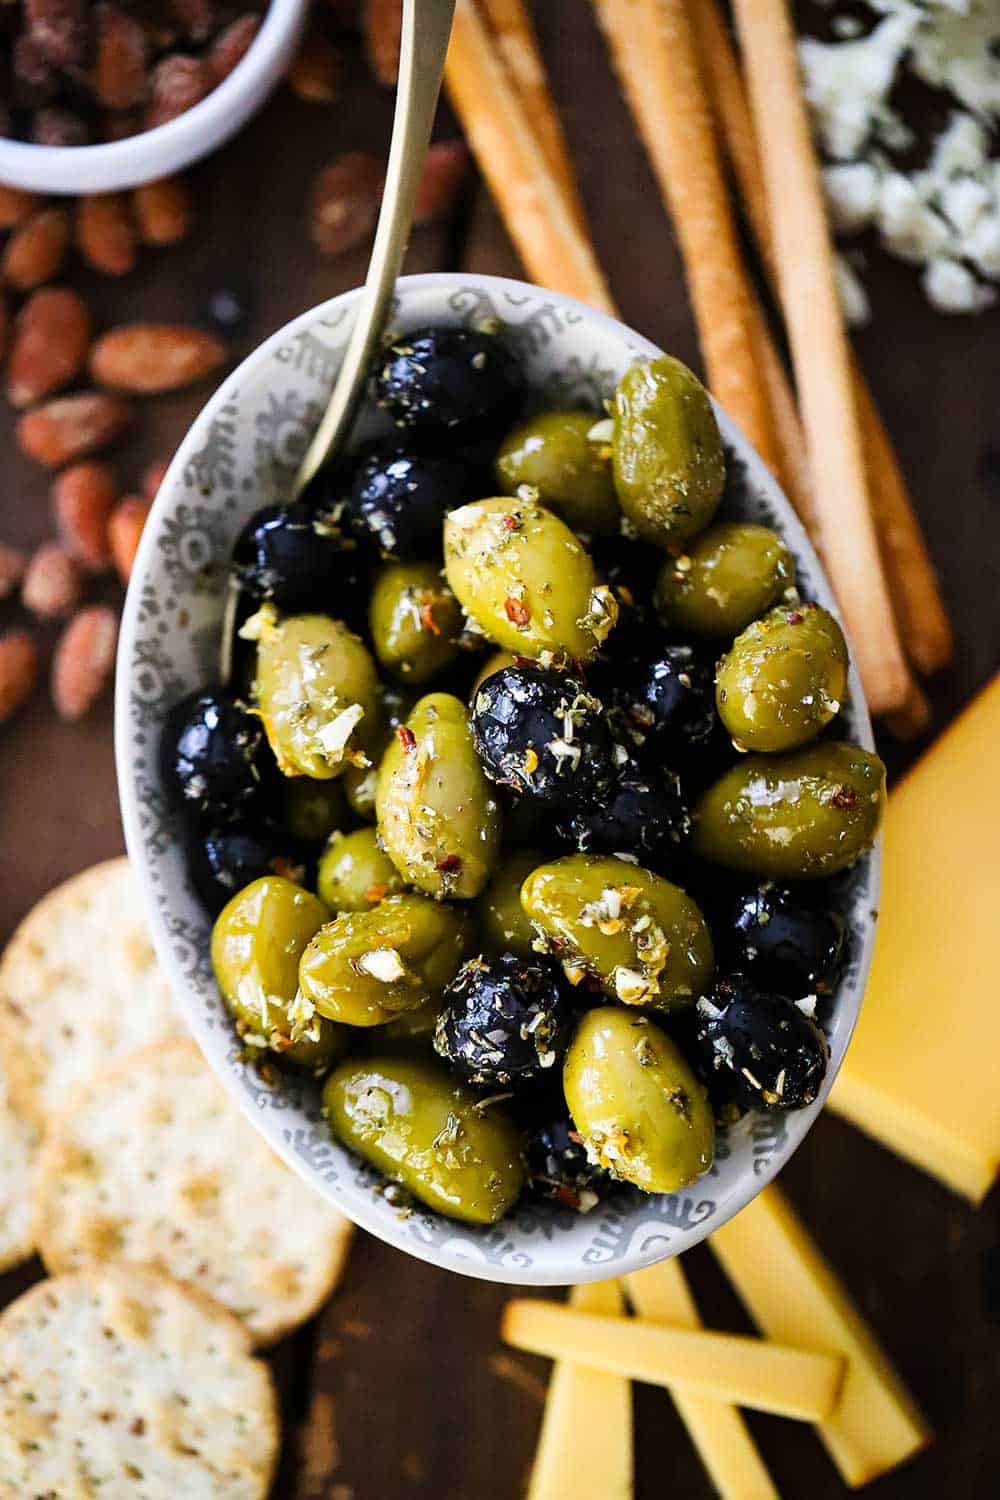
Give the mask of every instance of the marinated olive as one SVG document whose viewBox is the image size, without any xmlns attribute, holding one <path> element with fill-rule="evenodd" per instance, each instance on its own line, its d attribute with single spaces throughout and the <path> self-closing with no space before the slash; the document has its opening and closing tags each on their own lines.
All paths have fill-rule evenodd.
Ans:
<svg viewBox="0 0 1000 1500">
<path fill-rule="evenodd" d="M 247 1045 L 269 1047 L 290 1062 L 318 1069 L 330 1067 L 345 1051 L 345 1031 L 317 1014 L 298 994 L 299 956 L 330 914 L 320 900 L 289 880 L 274 876 L 258 879 L 237 894 L 219 915 L 212 930 L 211 957 L 217 983 Z"/>
<path fill-rule="evenodd" d="M 496 795 L 485 777 L 473 742 L 465 704 L 449 694 L 431 694 L 421 699 L 382 757 L 376 788 L 377 823 L 384 847 L 405 881 L 438 898 L 471 899 L 480 893 L 495 866 L 500 836 L 500 812 Z"/>
<path fill-rule="evenodd" d="M 630 757 L 615 769 L 611 782 L 595 796 L 583 800 L 557 823 L 556 831 L 558 839 L 584 853 L 616 853 L 630 855 L 655 868 L 669 866 L 689 838 L 691 821 L 678 776 L 664 768 L 657 774 L 645 774 Z"/>
<path fill-rule="evenodd" d="M 472 704 L 471 721 L 475 745 L 487 775 L 494 782 L 554 808 L 572 805 L 603 787 L 611 778 L 613 763 L 611 738 L 600 701 L 587 692 L 581 682 L 563 672 L 527 664 L 506 667 L 483 682 Z"/>
<path fill-rule="evenodd" d="M 528 960 L 506 953 L 489 959 L 481 955 L 466 962 L 447 988 L 436 1026 L 435 1050 L 472 1083 L 500 1087 L 532 1081 L 560 1062 L 568 1044 L 572 1013 L 570 995 L 557 971 L 547 961 Z"/>
<path fill-rule="evenodd" d="M 440 551 L 441 527 L 446 513 L 487 491 L 474 466 L 462 457 L 411 453 L 393 449 L 366 454 L 358 468 L 347 501 L 354 530 L 363 541 L 374 542 L 385 555 L 402 561 L 429 557 Z"/>
<path fill-rule="evenodd" d="M 844 742 L 817 744 L 784 756 L 752 755 L 731 769 L 706 791 L 697 807 L 693 844 L 696 854 L 727 867 L 774 879 L 811 879 L 843 870 L 874 843 L 885 806 L 885 767 L 876 755 Z"/>
<path fill-rule="evenodd" d="M 720 984 L 697 1003 L 697 1045 L 711 1086 L 718 1086 L 723 1097 L 729 1097 L 745 1108 L 794 1109 L 805 1107 L 816 1099 L 828 1064 L 828 1045 L 810 1013 L 786 998 L 759 992 L 740 976 Z"/>
<path fill-rule="evenodd" d="M 681 888 L 623 859 L 576 854 L 539 867 L 526 880 L 520 894 L 523 908 L 540 933 L 540 944 L 560 959 L 569 979 L 578 982 L 587 973 L 597 979 L 605 992 L 628 1005 L 646 1005 L 661 1009 L 689 1003 L 709 985 L 714 967 L 710 933 L 700 910 Z"/>
<path fill-rule="evenodd" d="M 815 894 L 817 887 L 808 888 L 808 892 L 764 881 L 737 892 L 722 908 L 717 929 L 721 947 L 732 968 L 745 974 L 756 985 L 793 999 L 809 995 L 830 993 L 845 962 L 849 931 L 844 917 Z"/>
<path fill-rule="evenodd" d="M 550 411 L 531 418 L 513 429 L 502 442 L 496 460 L 497 479 L 503 493 L 515 495 L 522 484 L 535 490 L 540 503 L 560 515 L 573 530 L 592 535 L 612 533 L 618 529 L 620 514 L 611 471 L 610 448 L 606 437 L 590 437 L 600 420 L 590 411 Z"/>
<path fill-rule="evenodd" d="M 517 849 L 505 855 L 479 899 L 477 909 L 484 943 L 487 948 L 498 953 L 509 952 L 522 957 L 531 957 L 534 952 L 535 930 L 520 902 L 520 889 L 530 873 L 544 862 L 542 854 L 530 849 Z"/>
<path fill-rule="evenodd" d="M 652 657 L 639 658 L 624 671 L 613 663 L 602 664 L 600 673 L 594 676 L 594 690 L 604 699 L 617 733 L 637 751 L 673 765 L 680 759 L 701 758 L 718 727 L 714 698 L 713 672 L 709 660 L 686 644 L 661 644 Z"/>
<path fill-rule="evenodd" d="M 590 556 L 577 537 L 555 514 L 531 502 L 508 498 L 490 498 L 466 505 L 448 515 L 443 530 L 447 580 L 463 607 L 492 641 L 519 655 L 536 658 L 547 652 L 561 659 L 590 660 L 611 631 L 617 618 L 617 602 L 607 585 L 598 584 Z"/>
<path fill-rule="evenodd" d="M 470 705 L 474 704 L 478 690 L 484 681 L 495 673 L 507 667 L 516 665 L 518 660 L 514 653 L 506 651 L 495 651 L 486 659 L 474 680 L 469 696 Z"/>
<path fill-rule="evenodd" d="M 354 610 L 363 592 L 363 575 L 367 561 L 354 539 L 346 537 L 334 518 L 335 509 L 318 508 L 304 499 L 293 503 L 270 506 L 256 513 L 241 533 L 234 550 L 235 574 L 246 594 L 257 602 L 270 601 L 284 612 L 298 614 L 335 608 L 341 618 Z"/>
<path fill-rule="evenodd" d="M 322 900 L 336 913 L 368 911 L 390 895 L 401 891 L 403 883 L 395 866 L 380 846 L 375 828 L 365 827 L 348 833 L 334 832 L 319 859 L 317 889 Z"/>
<path fill-rule="evenodd" d="M 334 1136 L 429 1207 L 452 1218 L 475 1224 L 494 1224 L 515 1204 L 526 1177 L 516 1129 L 496 1105 L 480 1107 L 474 1095 L 432 1059 L 392 1055 L 345 1062 L 334 1072 L 324 1087 L 324 1110 Z"/>
<path fill-rule="evenodd" d="M 664 356 L 653 361 L 634 364 L 619 383 L 614 400 L 613 462 L 615 487 L 623 511 L 640 536 L 663 546 L 682 542 L 703 529 L 712 518 L 721 497 L 726 478 L 722 440 L 707 391 L 689 369 L 676 359 Z"/>
<path fill-rule="evenodd" d="M 366 911 L 343 913 L 318 931 L 302 955 L 297 976 L 301 992 L 321 1015 L 350 1025 L 367 1027 L 385 1024 L 403 1012 L 418 1009 L 442 991 L 455 974 L 467 950 L 471 932 L 469 921 L 455 909 L 417 895 L 397 894 Z"/>
<path fill-rule="evenodd" d="M 320 781 L 341 775 L 345 767 L 378 740 L 381 709 L 376 669 L 366 646 L 342 622 L 323 615 L 280 616 L 265 605 L 243 631 L 257 642 L 257 699 L 268 736 L 282 773 L 289 776 L 304 774 Z"/>
<path fill-rule="evenodd" d="M 470 442 L 505 429 L 515 418 L 523 398 L 523 376 L 505 343 L 497 336 L 469 328 L 425 328 L 400 337 L 385 352 L 375 372 L 375 395 L 378 405 L 386 409 L 400 428 L 422 432 L 435 431 L 447 433 L 450 441 Z"/>
<path fill-rule="evenodd" d="M 455 597 L 445 584 L 437 565 L 427 562 L 386 564 L 376 574 L 369 609 L 369 627 L 377 658 L 382 666 L 402 680 L 417 684 L 424 682 L 451 661 L 457 654 L 455 639 L 462 629 L 462 612 Z"/>
<path fill-rule="evenodd" d="M 776 752 L 791 750 L 811 740 L 838 713 L 847 687 L 848 652 L 839 623 L 825 610 L 812 604 L 793 607 L 779 606 L 747 627 L 735 640 L 729 653 L 719 663 L 716 680 L 716 703 L 721 720 L 739 748 L 753 751 Z"/>
<path fill-rule="evenodd" d="M 372 763 L 368 767 L 348 765 L 343 774 L 342 781 L 348 805 L 360 817 L 372 823 L 375 819 L 375 794 L 378 766 L 387 747 L 399 726 L 405 722 L 416 700 L 413 695 L 396 686 L 382 684 L 382 711 L 378 740 L 366 751 Z"/>
<path fill-rule="evenodd" d="M 345 796 L 340 781 L 316 781 L 308 777 L 282 778 L 279 794 L 280 807 L 279 812 L 281 826 L 295 839 L 308 843 L 319 843 L 341 826 L 346 816 Z"/>
<path fill-rule="evenodd" d="M 165 783 L 172 800 L 193 816 L 219 823 L 243 816 L 258 799 L 272 763 L 260 721 L 245 705 L 222 688 L 190 694 L 170 710 L 161 745 L 161 758 Z"/>
<path fill-rule="evenodd" d="M 283 875 L 296 881 L 303 879 L 304 869 L 283 841 L 271 829 L 236 823 L 196 835 L 188 850 L 188 873 L 198 894 L 212 915 L 217 914 L 235 894 L 254 881 L 269 875 Z"/>
<path fill-rule="evenodd" d="M 661 619 L 669 627 L 703 636 L 732 638 L 776 602 L 794 585 L 794 565 L 787 549 L 775 532 L 764 526 L 739 523 L 718 523 L 695 539 L 683 554 L 666 559 L 657 581 L 655 603 Z"/>
<path fill-rule="evenodd" d="M 610 1184 L 609 1175 L 604 1169 L 589 1160 L 583 1138 L 567 1114 L 560 1113 L 530 1127 L 526 1133 L 524 1150 L 529 1179 L 529 1188 L 535 1196 L 556 1201 L 561 1205 L 582 1213 L 594 1208 Z"/>
<path fill-rule="evenodd" d="M 669 1193 L 691 1184 L 711 1168 L 714 1152 L 714 1120 L 707 1094 L 672 1041 L 648 1018 L 614 1007 L 599 1007 L 583 1015 L 566 1057 L 563 1076 L 566 1101 L 590 1158 L 617 1178 L 651 1193 Z"/>
</svg>

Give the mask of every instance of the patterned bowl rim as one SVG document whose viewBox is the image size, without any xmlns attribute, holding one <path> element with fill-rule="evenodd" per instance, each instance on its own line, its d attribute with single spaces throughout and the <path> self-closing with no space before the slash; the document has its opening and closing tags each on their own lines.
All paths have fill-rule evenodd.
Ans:
<svg viewBox="0 0 1000 1500">
<path fill-rule="evenodd" d="M 280 328 L 242 361 L 201 410 L 174 455 L 143 533 L 124 607 L 116 666 L 115 749 L 119 794 L 127 849 L 139 882 L 154 945 L 182 1014 L 210 1065 L 251 1121 L 293 1170 L 362 1228 L 391 1245 L 433 1265 L 477 1278 L 512 1285 L 561 1286 L 627 1274 L 692 1247 L 746 1206 L 783 1168 L 820 1114 L 847 1051 L 858 1018 L 874 944 L 881 870 L 880 839 L 866 859 L 866 883 L 850 986 L 845 978 L 838 1000 L 839 1059 L 832 1056 L 819 1097 L 809 1108 L 785 1114 L 786 1134 L 773 1152 L 743 1168 L 740 1181 L 706 1219 L 687 1222 L 676 1236 L 650 1234 L 637 1249 L 611 1260 L 585 1261 L 577 1250 L 560 1254 L 558 1239 L 548 1245 L 540 1262 L 481 1260 L 462 1247 L 462 1237 L 480 1232 L 418 1207 L 419 1215 L 452 1231 L 435 1244 L 406 1229 L 406 1221 L 367 1188 L 341 1177 L 331 1183 L 301 1157 L 282 1123 L 280 1112 L 260 1109 L 242 1075 L 230 1067 L 179 959 L 164 914 L 154 894 L 151 870 L 160 856 L 149 848 L 141 825 L 136 757 L 129 718 L 142 581 L 150 570 L 161 531 L 184 484 L 183 475 L 214 418 L 282 344 L 334 315 L 341 321 L 362 295 L 359 287 L 321 303 Z M 399 278 L 399 293 L 439 292 L 443 300 L 463 292 L 481 293 L 516 309 L 541 297 L 574 325 L 585 324 L 627 349 L 636 358 L 656 358 L 665 351 L 623 323 L 572 298 L 513 278 L 451 272 L 435 272 Z M 797 516 L 776 480 L 736 426 L 715 403 L 715 408 L 726 444 L 745 466 L 747 484 L 777 515 L 781 532 L 794 554 L 807 557 L 818 601 L 840 616 L 824 569 Z M 854 723 L 852 738 L 865 749 L 874 750 L 871 722 L 852 652 L 849 692 Z"/>
</svg>

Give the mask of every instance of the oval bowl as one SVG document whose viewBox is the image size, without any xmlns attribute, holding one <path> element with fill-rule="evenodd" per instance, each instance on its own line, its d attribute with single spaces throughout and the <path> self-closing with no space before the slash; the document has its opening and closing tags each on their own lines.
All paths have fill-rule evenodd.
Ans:
<svg viewBox="0 0 1000 1500">
<path fill-rule="evenodd" d="M 243 1062 L 208 960 L 210 922 L 186 877 L 180 831 L 167 809 L 159 777 L 158 744 L 166 712 L 177 699 L 215 676 L 227 561 L 235 536 L 252 511 L 286 492 L 339 367 L 358 290 L 339 296 L 288 324 L 245 360 L 200 413 L 170 466 L 143 535 L 125 607 L 117 667 L 116 750 L 120 794 L 128 849 L 144 896 L 155 945 L 184 1018 L 214 1069 L 276 1151 L 319 1192 L 360 1226 L 424 1261 L 473 1276 L 511 1284 L 566 1285 L 628 1273 L 690 1248 L 741 1209 L 784 1165 L 816 1119 L 844 1057 L 859 1011 L 873 945 L 878 887 L 878 850 L 859 861 L 844 882 L 844 907 L 852 932 L 851 957 L 827 1031 L 832 1056 L 821 1097 L 808 1109 L 783 1115 L 751 1115 L 719 1137 L 714 1168 L 689 1190 L 652 1198 L 624 1188 L 583 1217 L 557 1205 L 525 1203 L 495 1227 L 472 1229 L 419 1207 L 405 1216 L 384 1200 L 379 1176 L 331 1139 L 319 1115 L 317 1088 L 282 1077 L 270 1088 Z M 391 326 L 403 331 L 427 324 L 465 324 L 495 317 L 523 361 L 530 383 L 555 404 L 600 405 L 632 362 L 662 351 L 614 319 L 566 297 L 514 280 L 460 273 L 413 276 L 400 280 Z M 815 553 L 774 478 L 723 412 L 718 411 L 730 470 L 727 505 L 732 514 L 774 525 L 792 552 L 806 592 L 831 610 L 836 605 Z M 852 666 L 844 735 L 871 750 L 871 729 L 858 677 Z"/>
</svg>

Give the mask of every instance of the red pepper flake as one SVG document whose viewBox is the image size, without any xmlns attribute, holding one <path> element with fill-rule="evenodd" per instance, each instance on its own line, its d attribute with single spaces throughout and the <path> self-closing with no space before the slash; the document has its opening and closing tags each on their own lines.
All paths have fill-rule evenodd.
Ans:
<svg viewBox="0 0 1000 1500">
<path fill-rule="evenodd" d="M 560 1184 L 555 1187 L 552 1195 L 555 1200 L 567 1207 L 576 1210 L 580 1208 L 580 1197 L 577 1191 L 566 1184 Z"/>
<path fill-rule="evenodd" d="M 462 857 L 456 853 L 452 853 L 439 860 L 436 865 L 436 870 L 441 873 L 451 873 L 458 872 L 462 866 Z"/>
<path fill-rule="evenodd" d="M 502 518 L 502 528 L 510 533 L 521 529 L 522 523 L 521 518 L 517 515 L 513 513 L 507 513 Z"/>
<path fill-rule="evenodd" d="M 420 619 L 421 629 L 440 637 L 441 630 L 434 617 L 433 611 L 435 601 L 433 595 L 425 595 L 420 602 Z"/>
<path fill-rule="evenodd" d="M 269 1044 L 275 1052 L 281 1053 L 289 1049 L 293 1044 L 291 1038 L 275 1031 L 271 1036 Z"/>
<path fill-rule="evenodd" d="M 805 617 L 801 611 L 795 610 L 789 612 L 786 617 L 786 622 L 790 624 L 798 624 L 803 622 Z"/>
<path fill-rule="evenodd" d="M 583 1146 L 584 1144 L 584 1138 L 577 1130 L 569 1130 L 568 1135 L 569 1139 L 576 1144 Z"/>
<path fill-rule="evenodd" d="M 508 619 L 518 627 L 523 629 L 529 624 L 531 616 L 528 607 L 520 600 L 508 596 L 504 603 L 505 612 Z"/>
<path fill-rule="evenodd" d="M 831 799 L 832 805 L 843 810 L 849 810 L 857 804 L 858 794 L 852 788 L 845 786 L 840 786 L 833 795 Z"/>
<path fill-rule="evenodd" d="M 407 752 L 411 752 L 416 747 L 416 738 L 413 732 L 405 725 L 400 725 L 397 729 L 397 737 L 402 748 Z"/>
<path fill-rule="evenodd" d="M 373 883 L 369 887 L 366 893 L 366 899 L 370 904 L 375 905 L 379 903 L 385 898 L 388 893 L 388 886 L 383 883 Z"/>
<path fill-rule="evenodd" d="M 274 874 L 298 884 L 304 882 L 305 872 L 303 865 L 287 856 L 280 855 L 271 859 L 270 866 Z"/>
</svg>

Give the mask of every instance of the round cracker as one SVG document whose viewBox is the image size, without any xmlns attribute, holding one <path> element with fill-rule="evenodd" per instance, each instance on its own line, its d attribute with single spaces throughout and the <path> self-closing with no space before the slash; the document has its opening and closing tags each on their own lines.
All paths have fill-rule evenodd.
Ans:
<svg viewBox="0 0 1000 1500">
<path fill-rule="evenodd" d="M 27 1496 L 106 1496 L 110 1500 L 174 1500 L 179 1497 L 210 1496 L 215 1500 L 258 1500 L 267 1495 L 279 1447 L 279 1421 L 274 1391 L 266 1366 L 251 1355 L 248 1334 L 235 1318 L 207 1298 L 155 1272 L 129 1267 L 106 1267 L 40 1282 L 0 1313 L 0 1498 L 22 1500 Z"/>
<path fill-rule="evenodd" d="M 37 1179 L 35 1231 L 40 1252 L 50 1272 L 70 1271 L 94 1262 L 121 1261 L 150 1265 L 205 1292 L 239 1317 L 257 1342 L 271 1342 L 312 1315 L 334 1287 L 347 1254 L 351 1224 L 283 1164 L 240 1111 L 189 1040 L 145 1049 L 119 1061 L 79 1091 L 66 1115 L 52 1123 L 44 1146 Z"/>
<path fill-rule="evenodd" d="M 34 1236 L 32 1218 L 32 1198 L 40 1140 L 38 1129 L 16 1110 L 7 1096 L 5 1075 L 0 1069 L 0 1271 L 4 1271 L 29 1258 L 34 1252 Z"/>
<path fill-rule="evenodd" d="M 181 1029 L 167 982 L 158 966 L 149 940 L 139 892 L 126 858 L 100 863 L 54 889 L 30 912 L 12 938 L 0 962 L 0 1027 L 11 1098 L 20 1112 L 44 1129 L 49 1118 L 64 1109 L 73 1090 L 118 1056 L 155 1040 L 176 1036 Z"/>
</svg>

